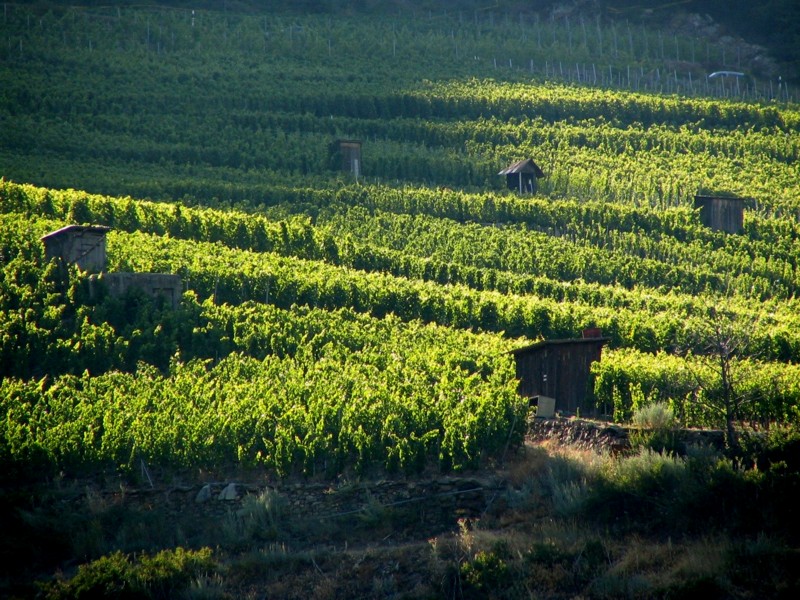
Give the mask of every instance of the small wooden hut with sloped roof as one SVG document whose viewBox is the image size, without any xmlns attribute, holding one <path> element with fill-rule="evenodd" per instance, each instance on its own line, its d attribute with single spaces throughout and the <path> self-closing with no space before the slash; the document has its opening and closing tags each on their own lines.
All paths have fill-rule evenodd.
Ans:
<svg viewBox="0 0 800 600">
<path fill-rule="evenodd" d="M 728 196 L 709 196 L 699 194 L 695 196 L 694 205 L 700 212 L 700 220 L 703 225 L 714 230 L 730 233 L 741 233 L 743 229 L 743 211 L 745 202 L 743 198 Z"/>
<path fill-rule="evenodd" d="M 82 271 L 99 272 L 106 269 L 106 235 L 110 228 L 105 226 L 91 225 L 68 225 L 41 237 L 45 250 L 46 260 L 57 258 L 65 265 L 76 264 Z"/>
<path fill-rule="evenodd" d="M 591 395 L 590 384 L 591 364 L 601 359 L 602 347 L 610 341 L 597 329 L 586 329 L 582 338 L 572 339 L 546 340 L 511 351 L 516 363 L 516 375 L 519 382 L 518 390 L 521 395 L 530 399 L 532 404 L 538 404 L 540 398 L 555 399 L 554 409 L 559 412 L 570 414 L 594 415 L 597 411 L 587 400 Z"/>
<path fill-rule="evenodd" d="M 520 195 L 527 194 L 534 194 L 538 188 L 537 180 L 544 177 L 544 172 L 533 160 L 529 158 L 517 162 L 500 171 L 498 175 L 505 175 L 507 179 L 507 188 L 517 191 Z"/>
<path fill-rule="evenodd" d="M 362 172 L 362 141 L 353 139 L 340 139 L 333 142 L 330 149 L 335 168 L 351 173 L 357 180 Z"/>
</svg>

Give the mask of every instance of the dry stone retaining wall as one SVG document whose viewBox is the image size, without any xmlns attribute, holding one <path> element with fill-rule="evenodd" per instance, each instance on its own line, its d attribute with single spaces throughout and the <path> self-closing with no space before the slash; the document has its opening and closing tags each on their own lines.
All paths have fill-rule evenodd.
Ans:
<svg viewBox="0 0 800 600">
<path fill-rule="evenodd" d="M 428 527 L 433 530 L 452 528 L 458 518 L 480 518 L 503 490 L 502 480 L 444 476 L 428 480 L 384 480 L 375 482 L 351 483 L 336 486 L 329 484 L 308 482 L 298 483 L 282 483 L 274 485 L 234 482 L 218 482 L 181 486 L 146 486 L 136 489 L 118 489 L 101 493 L 106 504 L 123 504 L 143 510 L 158 510 L 174 516 L 176 520 L 221 521 L 244 510 L 248 501 L 268 494 L 278 508 L 282 519 L 292 522 L 330 520 L 397 510 L 413 511 L 416 527 Z M 83 502 L 86 498 L 76 498 L 76 502 Z"/>
<path fill-rule="evenodd" d="M 630 449 L 629 436 L 630 429 L 616 424 L 568 418 L 556 418 L 552 419 L 533 419 L 529 426 L 529 438 L 533 441 L 555 441 L 562 444 L 586 450 L 616 453 Z M 704 430 L 684 429 L 677 432 L 679 440 L 686 446 L 709 446 L 721 449 L 724 445 L 724 434 L 718 430 Z"/>
</svg>

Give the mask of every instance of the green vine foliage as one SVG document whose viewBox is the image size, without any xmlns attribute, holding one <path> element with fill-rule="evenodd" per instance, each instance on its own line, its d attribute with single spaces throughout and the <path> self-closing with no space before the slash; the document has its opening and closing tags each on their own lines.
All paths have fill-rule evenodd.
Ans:
<svg viewBox="0 0 800 600">
<path fill-rule="evenodd" d="M 611 342 L 594 370 L 593 393 L 600 411 L 623 421 L 652 402 L 665 402 L 684 425 L 720 425 L 712 397 L 720 388 L 699 319 L 713 305 L 751 327 L 747 352 L 735 357 L 738 393 L 747 398 L 739 420 L 796 423 L 800 404 L 800 277 L 799 111 L 786 92 L 768 103 L 713 97 L 709 87 L 675 80 L 674 94 L 658 94 L 664 83 L 621 84 L 621 74 L 658 72 L 693 55 L 695 40 L 674 36 L 675 61 L 655 49 L 661 32 L 607 27 L 458 15 L 383 18 L 165 10 L 136 7 L 51 8 L 8 4 L 0 24 L 0 429 L 0 461 L 7 467 L 79 468 L 101 464 L 134 468 L 138 461 L 193 466 L 229 461 L 266 466 L 279 474 L 465 468 L 502 455 L 521 439 L 526 400 L 518 398 L 510 350 L 542 338 L 571 338 L 585 327 L 600 327 Z M 186 290 L 176 311 L 140 293 L 114 298 L 80 272 L 45 262 L 40 236 L 69 223 L 108 224 L 109 270 L 180 274 Z M 743 232 L 731 236 L 702 227 L 693 199 L 701 189 L 746 197 Z M 545 172 L 536 197 L 520 197 L 506 189 L 500 168 L 531 156 Z M 342 138 L 363 141 L 360 179 L 336 170 L 330 150 Z M 574 86 L 555 76 L 557 63 L 581 73 Z M 586 79 L 587 62 L 603 59 L 599 69 L 599 81 Z"/>
</svg>

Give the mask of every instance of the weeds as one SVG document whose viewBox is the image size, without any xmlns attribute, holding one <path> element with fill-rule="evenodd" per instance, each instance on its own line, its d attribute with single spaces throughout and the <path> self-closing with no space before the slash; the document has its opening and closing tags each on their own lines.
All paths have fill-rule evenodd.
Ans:
<svg viewBox="0 0 800 600">
<path fill-rule="evenodd" d="M 638 408 L 634 413 L 632 419 L 633 428 L 629 434 L 629 441 L 632 448 L 645 448 L 657 452 L 677 453 L 682 447 L 678 438 L 677 425 L 673 410 L 665 402 L 654 402 Z"/>
<path fill-rule="evenodd" d="M 146 554 L 130 557 L 118 551 L 81 566 L 75 576 L 68 580 L 58 580 L 42 586 L 43 597 L 49 600 L 93 598 L 141 598 L 168 599 L 190 588 L 198 579 L 213 574 L 218 567 L 209 548 L 196 551 L 186 550 L 180 547 L 173 550 L 164 551 L 152 556 Z"/>
<path fill-rule="evenodd" d="M 271 541 L 276 539 L 284 508 L 281 496 L 276 492 L 270 489 L 266 489 L 258 495 L 248 495 L 243 499 L 241 507 L 235 511 L 229 511 L 223 523 L 223 537 L 227 544 L 237 546 L 246 545 L 255 542 Z"/>
</svg>

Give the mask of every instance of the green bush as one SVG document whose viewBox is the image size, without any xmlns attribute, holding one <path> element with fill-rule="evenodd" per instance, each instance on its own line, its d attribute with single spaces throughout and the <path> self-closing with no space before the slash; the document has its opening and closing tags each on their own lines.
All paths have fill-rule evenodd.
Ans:
<svg viewBox="0 0 800 600">
<path fill-rule="evenodd" d="M 482 598 L 488 595 L 496 595 L 500 590 L 510 587 L 511 581 L 511 572 L 505 561 L 494 552 L 478 551 L 473 560 L 463 563 L 460 568 L 464 598 Z"/>
<path fill-rule="evenodd" d="M 680 527 L 683 517 L 681 511 L 681 494 L 690 491 L 692 479 L 688 472 L 685 459 L 643 448 L 638 454 L 607 462 L 592 488 L 587 489 L 580 510 L 582 514 L 596 521 L 623 527 L 636 522 L 656 530 L 666 527 Z"/>
<path fill-rule="evenodd" d="M 629 434 L 629 440 L 632 448 L 650 449 L 655 452 L 677 453 L 680 446 L 676 429 L 676 421 L 673 411 L 666 402 L 655 402 L 639 408 L 633 413 L 632 424 L 635 428 Z"/>
<path fill-rule="evenodd" d="M 658 429 L 671 429 L 675 427 L 676 422 L 674 414 L 672 410 L 666 403 L 660 402 L 656 402 L 641 407 L 636 410 L 632 418 L 633 425 L 641 428 Z"/>
<path fill-rule="evenodd" d="M 173 550 L 165 550 L 152 556 L 144 554 L 132 558 L 118 551 L 79 567 L 77 574 L 69 580 L 58 580 L 43 586 L 43 597 L 49 600 L 116 598 L 114 599 L 137 598 L 169 599 L 185 590 L 197 579 L 211 574 L 217 568 L 209 548 L 193 551 L 179 547 Z"/>
<path fill-rule="evenodd" d="M 741 443 L 744 456 L 744 460 L 757 466 L 760 471 L 780 471 L 786 473 L 800 473 L 800 428 L 787 423 L 787 425 L 771 427 L 766 433 L 748 432 L 742 435 Z"/>
<path fill-rule="evenodd" d="M 223 524 L 223 529 L 227 543 L 236 546 L 246 546 L 252 543 L 274 540 L 278 534 L 284 509 L 279 494 L 270 488 L 257 495 L 248 494 L 243 500 L 239 510 L 229 512 Z"/>
</svg>

